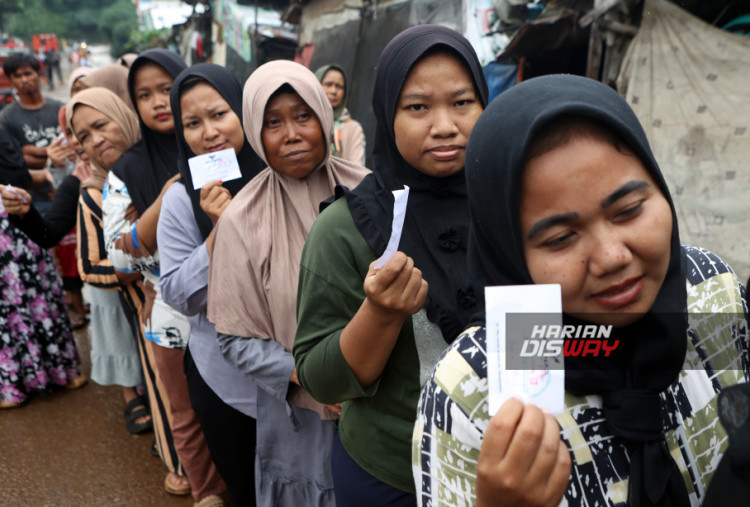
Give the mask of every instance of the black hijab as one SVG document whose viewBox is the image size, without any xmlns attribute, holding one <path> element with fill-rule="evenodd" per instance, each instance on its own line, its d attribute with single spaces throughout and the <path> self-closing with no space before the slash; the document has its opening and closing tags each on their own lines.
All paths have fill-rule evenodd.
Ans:
<svg viewBox="0 0 750 507">
<path fill-rule="evenodd" d="M 688 501 L 687 491 L 678 469 L 667 450 L 662 431 L 664 416 L 661 412 L 659 394 L 675 381 L 683 365 L 687 342 L 686 284 L 675 210 L 667 187 L 639 121 L 625 100 L 609 87 L 591 79 L 566 75 L 555 75 L 531 79 L 503 93 L 490 104 L 475 126 L 467 151 L 466 168 L 471 216 L 468 261 L 473 274 L 481 286 L 533 284 L 526 265 L 519 216 L 522 176 L 528 147 L 541 128 L 561 116 L 582 117 L 606 126 L 638 156 L 668 201 L 672 212 L 671 252 L 667 274 L 653 307 L 642 319 L 631 325 L 614 329 L 613 333 L 627 352 L 616 365 L 601 365 L 601 358 L 565 358 L 566 390 L 576 395 L 597 394 L 603 396 L 603 411 L 614 435 L 624 440 L 631 457 L 629 505 L 685 505 Z M 572 317 L 564 315 L 564 323 L 578 323 Z"/>
<path fill-rule="evenodd" d="M 439 326 L 446 341 L 451 343 L 462 330 L 470 315 L 476 312 L 477 293 L 467 282 L 466 247 L 469 219 L 464 170 L 444 178 L 429 177 L 408 164 L 397 150 L 393 126 L 399 95 L 410 70 L 426 52 L 436 47 L 443 48 L 460 60 L 471 75 L 482 107 L 486 106 L 488 92 L 481 66 L 471 45 L 462 35 L 448 28 L 437 25 L 421 25 L 406 29 L 394 38 L 382 52 L 378 64 L 372 104 L 377 122 L 373 154 L 373 171 L 352 191 L 346 191 L 347 201 L 357 227 L 376 256 L 383 253 L 390 238 L 394 199 L 391 191 L 409 186 L 410 192 L 399 250 L 412 257 L 430 286 L 425 306 L 427 317 Z"/>
<path fill-rule="evenodd" d="M 173 112 L 178 155 L 177 163 L 181 176 L 179 182 L 183 184 L 191 200 L 194 216 L 204 239 L 207 238 L 213 227 L 212 222 L 200 207 L 200 190 L 194 190 L 188 163 L 188 159 L 196 155 L 185 142 L 180 100 L 183 90 L 183 84 L 189 77 L 199 77 L 209 84 L 225 99 L 242 123 L 242 88 L 240 84 L 230 71 L 219 65 L 207 63 L 199 63 L 188 68 L 180 73 L 175 80 L 170 96 L 171 108 Z M 233 197 L 242 189 L 247 182 L 267 166 L 254 151 L 245 137 L 243 132 L 244 145 L 237 157 L 242 175 L 239 179 L 223 182 L 223 186 L 228 189 Z"/>
<path fill-rule="evenodd" d="M 178 172 L 176 161 L 177 157 L 177 144 L 174 134 L 161 134 L 147 127 L 138 111 L 134 83 L 135 75 L 144 64 L 155 63 L 161 67 L 174 78 L 187 67 L 185 63 L 175 52 L 163 49 L 150 49 L 138 56 L 130 67 L 128 75 L 128 90 L 138 116 L 142 134 L 142 138 L 122 155 L 111 169 L 126 185 L 134 205 L 141 215 L 157 198 L 167 180 Z"/>
</svg>

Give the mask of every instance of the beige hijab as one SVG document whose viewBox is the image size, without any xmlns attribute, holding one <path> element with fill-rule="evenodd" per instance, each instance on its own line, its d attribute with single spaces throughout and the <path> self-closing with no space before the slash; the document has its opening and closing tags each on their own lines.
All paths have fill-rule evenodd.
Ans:
<svg viewBox="0 0 750 507">
<path fill-rule="evenodd" d="M 127 86 L 128 73 L 128 69 L 122 65 L 118 64 L 110 64 L 95 70 L 89 74 L 80 78 L 80 81 L 88 88 L 101 87 L 106 88 L 112 91 L 131 109 L 135 111 Z"/>
<path fill-rule="evenodd" d="M 77 80 L 81 78 L 91 74 L 95 70 L 89 67 L 76 67 L 71 73 L 69 77 L 68 84 L 68 91 L 72 96 L 72 90 L 73 86 Z"/>
<path fill-rule="evenodd" d="M 330 156 L 329 140 L 333 127 L 333 113 L 329 102 L 319 82 L 310 70 L 292 61 L 275 61 L 260 66 L 246 82 L 243 95 L 243 122 L 246 135 L 253 149 L 267 164 L 267 159 L 261 138 L 265 107 L 272 94 L 284 84 L 289 84 L 317 115 L 323 129 L 326 154 L 320 166 L 303 180 L 297 180 L 283 175 L 268 167 L 261 172 L 237 194 L 217 224 L 209 274 L 208 297 L 208 317 L 219 332 L 232 335 L 275 340 L 291 353 L 296 331 L 296 301 L 300 258 L 305 240 L 317 215 L 320 202 L 333 195 L 336 185 L 356 186 L 369 171 L 364 167 Z M 300 390 L 291 401 L 295 405 L 317 411 L 325 419 L 333 418 L 332 414 L 307 393 Z"/>
<path fill-rule="evenodd" d="M 120 127 L 129 147 L 140 139 L 141 133 L 137 117 L 133 110 L 127 105 L 114 93 L 107 88 L 87 88 L 74 96 L 66 107 L 66 120 L 75 134 L 77 132 L 74 123 L 75 108 L 79 105 L 86 105 L 99 111 L 114 121 Z M 92 170 L 92 176 L 82 182 L 81 188 L 95 188 L 102 190 L 110 168 L 99 167 L 92 159 L 89 163 Z"/>
</svg>

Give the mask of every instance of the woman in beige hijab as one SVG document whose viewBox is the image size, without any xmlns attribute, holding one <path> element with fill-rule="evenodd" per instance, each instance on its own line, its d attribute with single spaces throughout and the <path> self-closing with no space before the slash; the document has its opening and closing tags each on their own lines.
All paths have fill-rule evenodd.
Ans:
<svg viewBox="0 0 750 507">
<path fill-rule="evenodd" d="M 333 195 L 336 185 L 355 186 L 368 172 L 365 168 L 331 156 L 329 142 L 333 126 L 332 109 L 324 91 L 312 72 L 300 65 L 289 61 L 273 61 L 258 68 L 246 82 L 243 97 L 243 122 L 246 135 L 254 151 L 269 165 L 237 194 L 219 220 L 215 229 L 208 288 L 208 319 L 215 324 L 222 352 L 227 360 L 257 383 L 257 443 L 256 478 L 259 485 L 259 505 L 335 505 L 329 460 L 339 406 L 324 406 L 299 387 L 291 353 L 296 329 L 296 298 L 299 263 L 305 239 L 319 211 L 320 202 Z"/>
<path fill-rule="evenodd" d="M 116 271 L 107 255 L 103 240 L 103 219 L 102 212 L 103 190 L 109 170 L 125 151 L 142 137 L 137 117 L 132 108 L 111 91 L 103 88 L 89 88 L 77 94 L 68 105 L 66 113 L 69 125 L 89 155 L 93 175 L 82 182 L 78 216 L 78 242 L 79 272 L 97 294 L 92 299 L 92 316 L 96 310 L 95 305 L 105 306 L 102 327 L 90 334 L 101 338 L 98 352 L 115 356 L 117 347 L 129 346 L 128 368 L 121 362 L 121 369 L 139 369 L 139 381 L 120 384 L 133 386 L 141 382 L 140 365 L 143 372 L 149 401 L 138 395 L 133 388 L 122 387 L 126 403 L 125 414 L 128 431 L 138 433 L 154 428 L 156 444 L 165 465 L 170 470 L 165 481 L 165 490 L 174 492 L 173 484 L 180 484 L 181 464 L 177 461 L 170 430 L 171 422 L 170 405 L 159 375 L 155 368 L 150 346 L 136 328 L 134 340 L 132 326 L 141 301 L 139 294 L 143 289 L 140 273 L 126 274 Z M 119 289 L 128 305 L 122 305 L 126 312 L 117 312 L 113 305 L 121 303 L 114 289 Z M 189 494 L 190 488 L 183 487 L 179 494 Z M 92 357 L 96 347 L 92 341 Z M 122 382 L 109 379 L 113 384 Z M 152 407 L 150 415 L 148 406 Z"/>
<path fill-rule="evenodd" d="M 135 110 L 130 97 L 127 86 L 128 69 L 120 64 L 110 64 L 92 71 L 80 78 L 75 82 L 83 89 L 97 87 L 107 88 L 115 93 L 131 110 Z"/>
</svg>

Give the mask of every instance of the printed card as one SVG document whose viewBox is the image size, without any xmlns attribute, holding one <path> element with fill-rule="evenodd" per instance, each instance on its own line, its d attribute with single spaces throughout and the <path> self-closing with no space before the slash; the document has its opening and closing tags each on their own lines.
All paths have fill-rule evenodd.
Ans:
<svg viewBox="0 0 750 507">
<path fill-rule="evenodd" d="M 530 353 L 533 345 L 539 350 L 538 340 L 531 339 L 534 333 L 549 326 L 560 326 L 562 322 L 561 293 L 560 284 L 548 285 L 498 286 L 485 288 L 486 308 L 487 355 L 490 415 L 494 415 L 503 403 L 510 397 L 517 397 L 526 403 L 530 403 L 549 410 L 553 414 L 562 412 L 564 407 L 564 374 L 562 354 Z"/>
<path fill-rule="evenodd" d="M 193 183 L 194 190 L 198 190 L 207 183 L 216 180 L 228 181 L 242 177 L 235 151 L 232 147 L 227 149 L 196 156 L 188 159 L 189 167 Z"/>
</svg>

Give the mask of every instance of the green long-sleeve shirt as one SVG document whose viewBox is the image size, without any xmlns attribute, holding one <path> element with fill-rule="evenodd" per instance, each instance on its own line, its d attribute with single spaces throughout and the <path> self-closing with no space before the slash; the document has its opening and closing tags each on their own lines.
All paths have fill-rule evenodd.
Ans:
<svg viewBox="0 0 750 507">
<path fill-rule="evenodd" d="M 354 224 L 345 199 L 339 199 L 322 213 L 313 226 L 306 241 L 301 260 L 297 306 L 298 327 L 293 351 L 299 379 L 303 387 L 319 401 L 326 403 L 344 402 L 339 425 L 340 438 L 349 455 L 364 469 L 379 480 L 404 491 L 415 492 L 411 468 L 411 437 L 414 424 L 419 393 L 440 354 L 447 346 L 438 327 L 427 320 L 424 309 L 405 320 L 390 357 L 380 378 L 367 389 L 363 389 L 343 357 L 339 344 L 340 334 L 364 301 L 363 281 L 375 256 Z"/>
</svg>

